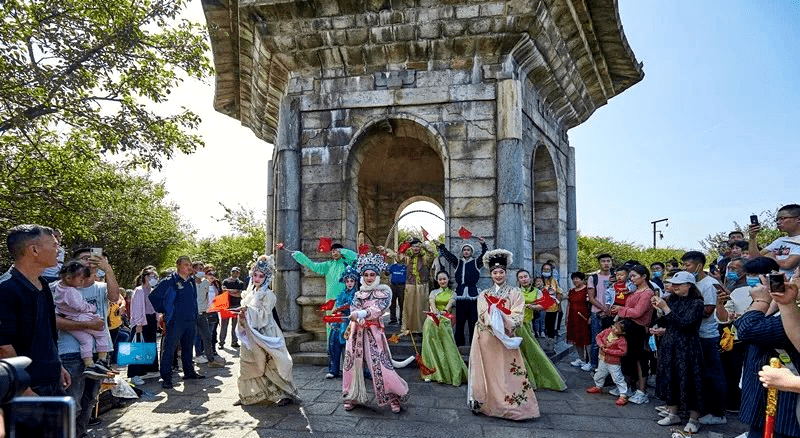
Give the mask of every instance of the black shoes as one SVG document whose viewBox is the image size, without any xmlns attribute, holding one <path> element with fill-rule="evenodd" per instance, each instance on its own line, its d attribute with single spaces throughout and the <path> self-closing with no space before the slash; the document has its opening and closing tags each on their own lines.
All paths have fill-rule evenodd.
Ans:
<svg viewBox="0 0 800 438">
<path fill-rule="evenodd" d="M 207 377 L 204 375 L 196 373 L 192 374 L 186 375 L 183 377 L 183 380 L 191 380 L 204 379 Z"/>
<path fill-rule="evenodd" d="M 173 389 L 174 387 L 172 382 L 168 380 L 164 380 L 163 382 L 162 380 L 161 387 L 164 389 Z"/>
</svg>

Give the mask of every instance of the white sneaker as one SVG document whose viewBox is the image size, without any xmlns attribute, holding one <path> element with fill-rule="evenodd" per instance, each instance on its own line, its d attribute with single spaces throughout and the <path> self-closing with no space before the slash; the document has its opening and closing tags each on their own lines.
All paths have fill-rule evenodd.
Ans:
<svg viewBox="0 0 800 438">
<path fill-rule="evenodd" d="M 581 359 L 577 359 L 571 362 L 570 361 L 570 365 L 574 367 L 581 367 L 583 366 L 585 362 L 584 363 Z"/>
<path fill-rule="evenodd" d="M 131 378 L 130 381 L 134 386 L 140 386 L 145 384 L 145 381 L 139 376 L 135 376 Z"/>
<path fill-rule="evenodd" d="M 657 424 L 664 426 L 679 424 L 681 420 L 679 416 L 675 414 L 669 414 L 669 415 L 665 417 L 658 421 L 657 420 Z"/>
<path fill-rule="evenodd" d="M 195 363 L 200 364 L 204 364 L 208 363 L 208 359 L 204 356 L 199 356 L 194 359 L 194 361 Z"/>
<path fill-rule="evenodd" d="M 714 416 L 711 414 L 706 415 L 699 418 L 699 423 L 705 425 L 715 425 L 726 424 L 727 420 L 725 416 L 720 417 Z"/>
<path fill-rule="evenodd" d="M 609 390 L 609 394 L 613 396 L 619 396 L 620 394 L 618 387 L 617 388 L 616 386 Z"/>
<path fill-rule="evenodd" d="M 592 371 L 593 368 L 591 363 L 585 363 L 579 368 L 584 371 Z"/>
<path fill-rule="evenodd" d="M 327 373 L 325 376 L 326 379 L 333 379 L 334 377 L 335 376 L 331 373 Z"/>
<path fill-rule="evenodd" d="M 629 402 L 637 404 L 645 404 L 649 403 L 649 400 L 647 396 L 644 392 L 640 390 L 636 390 L 634 394 L 629 398 Z"/>
<path fill-rule="evenodd" d="M 693 434 L 698 432 L 700 428 L 700 425 L 698 421 L 693 419 L 689 419 L 684 429 L 684 432 L 691 433 Z"/>
</svg>

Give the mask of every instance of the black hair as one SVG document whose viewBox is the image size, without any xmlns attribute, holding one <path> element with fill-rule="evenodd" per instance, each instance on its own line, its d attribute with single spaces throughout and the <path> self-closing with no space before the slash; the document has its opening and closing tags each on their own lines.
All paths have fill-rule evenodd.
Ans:
<svg viewBox="0 0 800 438">
<path fill-rule="evenodd" d="M 152 273 L 158 275 L 156 268 L 150 265 L 143 268 L 137 276 L 134 281 L 135 285 L 139 286 L 143 285 L 148 276 Z"/>
<path fill-rule="evenodd" d="M 30 242 L 38 238 L 43 235 L 53 235 L 53 230 L 49 227 L 33 224 L 25 224 L 21 225 L 18 225 L 11 228 L 7 237 L 7 246 L 10 254 L 14 260 L 18 260 L 25 254 L 25 249 L 29 246 Z"/>
<path fill-rule="evenodd" d="M 760 256 L 746 262 L 743 267 L 744 271 L 748 274 L 753 274 L 766 275 L 774 271 L 779 271 L 780 268 L 777 262 L 773 259 L 768 257 Z"/>
<path fill-rule="evenodd" d="M 525 269 L 521 269 L 517 271 L 517 276 L 521 273 L 527 273 L 530 277 L 530 272 Z"/>
<path fill-rule="evenodd" d="M 552 263 L 548 262 L 544 262 L 543 264 L 542 262 L 541 268 L 543 271 L 544 267 L 545 266 L 549 266 L 551 270 L 551 271 L 555 269 L 554 265 Z"/>
<path fill-rule="evenodd" d="M 623 265 L 620 266 L 612 270 L 615 273 L 619 271 L 623 271 L 627 273 L 630 271 L 629 266 L 623 264 Z"/>
<path fill-rule="evenodd" d="M 586 275 L 583 272 L 577 271 L 575 272 L 574 272 L 570 275 L 570 279 L 574 279 L 577 278 L 583 281 L 587 280 L 586 279 Z"/>
<path fill-rule="evenodd" d="M 82 247 L 80 248 L 75 250 L 72 254 L 72 259 L 77 259 L 80 254 L 85 253 L 91 253 L 91 248 L 89 247 Z M 104 257 L 109 259 L 108 254 L 104 251 L 102 251 L 103 258 Z"/>
<path fill-rule="evenodd" d="M 636 272 L 639 276 L 644 276 L 647 284 L 649 288 L 650 287 L 649 282 L 650 284 L 650 271 L 644 266 L 640 264 L 636 264 L 632 266 L 631 265 L 630 271 Z"/>
<path fill-rule="evenodd" d="M 747 241 L 742 240 L 738 240 L 734 242 L 732 246 L 738 247 L 744 251 L 750 250 L 749 249 L 749 242 Z"/>
<path fill-rule="evenodd" d="M 622 334 L 624 334 L 628 333 L 628 332 L 632 326 L 632 321 L 628 319 L 621 319 L 617 321 L 621 326 L 622 328 Z"/>
<path fill-rule="evenodd" d="M 675 258 L 672 258 L 666 262 L 667 265 L 673 269 L 679 269 L 680 267 L 679 263 L 678 262 Z"/>
<path fill-rule="evenodd" d="M 637 265 L 642 265 L 642 263 L 637 260 L 631 259 L 630 259 L 623 263 L 623 265 L 628 265 L 626 266 L 631 267 Z"/>
<path fill-rule="evenodd" d="M 739 234 L 743 236 L 741 237 L 744 237 L 744 233 L 743 232 L 738 230 L 735 230 L 728 233 L 728 238 L 735 234 Z"/>
<path fill-rule="evenodd" d="M 336 243 L 331 246 L 331 250 L 342 249 L 345 247 L 342 244 Z"/>
<path fill-rule="evenodd" d="M 719 271 L 719 268 L 716 262 L 712 262 L 709 266 L 709 273 L 713 274 Z"/>
<path fill-rule="evenodd" d="M 597 254 L 596 258 L 599 262 L 599 260 L 605 258 L 609 258 L 613 260 L 613 257 L 608 253 L 602 253 L 598 255 Z"/>
<path fill-rule="evenodd" d="M 800 205 L 796 204 L 789 204 L 784 206 L 783 206 L 777 211 L 779 212 L 784 211 L 789 213 L 793 216 L 797 217 L 800 216 Z"/>
<path fill-rule="evenodd" d="M 702 252 L 698 251 L 688 251 L 681 257 L 681 261 L 685 262 L 690 261 L 695 263 L 699 263 L 704 267 L 706 263 L 706 257 Z"/>
<path fill-rule="evenodd" d="M 83 277 L 87 277 L 91 275 L 91 272 L 88 266 L 85 265 L 78 261 L 69 261 L 63 265 L 59 271 L 59 275 L 62 279 L 68 276 L 72 277 L 80 274 Z"/>
<path fill-rule="evenodd" d="M 664 263 L 660 262 L 656 261 L 658 262 L 655 262 L 651 263 L 650 267 L 652 268 L 654 266 L 659 266 L 663 269 L 661 270 L 666 270 L 666 267 Z"/>
</svg>

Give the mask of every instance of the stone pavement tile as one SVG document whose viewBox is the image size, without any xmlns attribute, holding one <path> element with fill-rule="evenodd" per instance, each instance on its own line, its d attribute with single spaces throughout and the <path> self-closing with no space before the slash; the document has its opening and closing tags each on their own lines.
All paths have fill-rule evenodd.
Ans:
<svg viewBox="0 0 800 438">
<path fill-rule="evenodd" d="M 310 401 L 315 400 L 323 394 L 325 393 L 325 390 L 319 389 L 311 389 L 300 388 L 298 391 L 299 398 L 304 401 Z"/>
<path fill-rule="evenodd" d="M 370 418 L 361 420 L 355 432 L 364 434 L 371 431 L 376 436 L 388 437 L 401 436 L 428 437 L 457 437 L 461 438 L 482 437 L 482 429 L 479 425 L 459 424 L 442 424 L 432 419 L 427 421 L 394 420 Z"/>
<path fill-rule="evenodd" d="M 324 402 L 315 402 L 311 403 L 303 404 L 303 405 L 307 414 L 312 415 L 331 415 L 336 410 L 340 403 Z"/>
<path fill-rule="evenodd" d="M 579 415 L 557 414 L 551 415 L 543 415 L 538 421 L 545 428 L 567 431 L 606 432 L 613 432 L 618 430 L 608 419 L 595 416 Z"/>
<path fill-rule="evenodd" d="M 535 432 L 533 428 L 525 428 L 495 425 L 483 425 L 483 436 L 486 438 L 499 438 L 522 437 L 533 437 Z"/>
<path fill-rule="evenodd" d="M 316 434 L 317 432 L 328 433 L 337 433 L 343 436 L 357 429 L 359 423 L 364 420 L 354 417 L 332 416 L 326 415 L 307 415 L 308 420 L 302 415 L 297 414 L 286 417 L 271 428 L 279 431 L 287 430 L 292 431 L 303 431 L 310 435 L 309 427 Z"/>
<path fill-rule="evenodd" d="M 314 398 L 304 398 L 304 400 L 312 401 L 317 402 L 321 402 L 342 403 L 342 392 L 340 386 L 337 390 L 320 390 L 320 393 Z"/>
</svg>

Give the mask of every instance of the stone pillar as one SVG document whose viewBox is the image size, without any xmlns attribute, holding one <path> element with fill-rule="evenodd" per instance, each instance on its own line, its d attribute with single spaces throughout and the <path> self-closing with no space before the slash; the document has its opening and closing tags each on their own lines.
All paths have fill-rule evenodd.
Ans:
<svg viewBox="0 0 800 438">
<path fill-rule="evenodd" d="M 265 254 L 273 254 L 274 250 L 274 242 L 273 238 L 274 232 L 274 173 L 273 160 L 269 160 L 267 166 L 268 171 L 267 174 L 267 195 L 266 210 L 267 214 L 266 219 L 265 242 Z"/>
<path fill-rule="evenodd" d="M 522 118 L 521 83 L 514 79 L 507 79 L 497 82 L 497 146 L 496 150 L 497 202 L 496 235 L 495 247 L 507 249 L 513 253 L 514 257 L 513 267 L 523 266 L 525 257 L 523 253 L 524 193 L 525 181 L 523 161 L 522 134 Z"/>
<path fill-rule="evenodd" d="M 275 157 L 276 163 L 274 179 L 275 230 L 274 241 L 283 243 L 288 250 L 300 249 L 301 163 L 301 156 L 299 140 L 300 123 L 299 116 L 299 102 L 297 98 L 285 97 L 281 103 L 278 130 L 275 143 L 276 153 Z M 290 251 L 276 251 L 276 272 L 273 289 L 278 297 L 277 306 L 283 331 L 297 331 L 300 327 L 300 308 L 296 300 L 300 295 L 300 266 L 291 256 Z"/>
<path fill-rule="evenodd" d="M 575 151 L 574 147 L 569 147 L 567 170 L 566 208 L 567 216 L 567 265 L 569 273 L 578 271 L 578 263 L 577 256 L 578 252 L 577 241 L 577 220 L 576 197 L 575 160 Z"/>
</svg>

